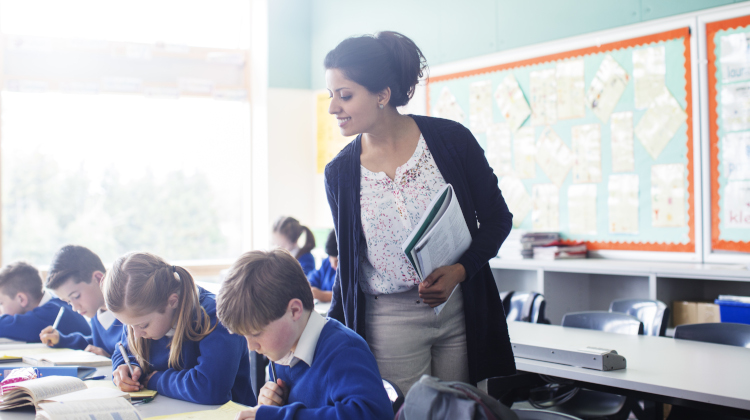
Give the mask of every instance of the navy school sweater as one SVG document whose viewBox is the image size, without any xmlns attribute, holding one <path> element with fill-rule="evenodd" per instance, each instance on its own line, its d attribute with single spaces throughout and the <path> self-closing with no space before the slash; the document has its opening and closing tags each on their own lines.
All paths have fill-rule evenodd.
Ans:
<svg viewBox="0 0 750 420">
<path fill-rule="evenodd" d="M 214 405 L 223 404 L 230 400 L 244 405 L 255 406 L 257 402 L 251 386 L 249 353 L 244 336 L 230 334 L 228 330 L 217 321 L 215 295 L 199 287 L 200 303 L 210 317 L 211 325 L 216 327 L 211 333 L 198 342 L 186 340 L 182 342 L 181 363 L 182 369 L 178 370 L 168 367 L 170 337 L 166 336 L 158 340 L 151 340 L 149 361 L 156 373 L 152 376 L 147 385 L 148 389 L 157 390 L 160 394 L 170 397 L 200 404 Z M 112 362 L 113 370 L 124 363 L 121 353 L 117 351 L 112 353 Z M 123 334 L 123 344 L 129 352 L 127 341 L 127 328 Z M 130 355 L 131 364 L 138 365 L 134 356 Z"/>
<path fill-rule="evenodd" d="M 329 259 L 325 258 L 322 263 L 320 269 L 311 271 L 307 276 L 310 285 L 324 291 L 331 291 L 333 286 L 336 274 L 336 270 L 331 267 Z"/>
<path fill-rule="evenodd" d="M 301 266 L 305 275 L 307 275 L 315 270 L 315 260 L 312 254 L 308 252 L 304 254 L 297 257 L 297 259 Z"/>
<path fill-rule="evenodd" d="M 328 319 L 319 337 L 311 366 L 302 361 L 297 362 L 293 367 L 276 365 L 277 376 L 283 380 L 290 389 L 289 397 L 286 405 L 282 407 L 270 406 L 260 406 L 256 414 L 257 420 L 280 419 L 287 420 L 330 419 L 391 420 L 394 416 L 391 403 L 386 392 L 374 357 L 364 339 L 334 319 Z"/>
<path fill-rule="evenodd" d="M 124 341 L 128 341 L 123 336 L 123 325 L 117 318 L 108 329 L 105 329 L 100 322 L 97 315 L 91 319 L 91 335 L 87 335 L 77 332 L 69 334 L 60 334 L 60 341 L 53 347 L 60 348 L 67 348 L 84 350 L 89 344 L 103 349 L 111 355 L 115 353 L 117 343 Z"/>
<path fill-rule="evenodd" d="M 65 312 L 58 326 L 58 330 L 62 333 L 69 334 L 77 332 L 87 335 L 91 335 L 91 328 L 85 318 L 74 311 L 68 304 L 56 297 L 52 297 L 49 301 L 24 314 L 14 315 L 6 315 L 0 316 L 0 337 L 21 341 L 36 343 L 40 342 L 39 334 L 45 327 L 53 325 L 61 307 L 65 307 Z"/>
</svg>

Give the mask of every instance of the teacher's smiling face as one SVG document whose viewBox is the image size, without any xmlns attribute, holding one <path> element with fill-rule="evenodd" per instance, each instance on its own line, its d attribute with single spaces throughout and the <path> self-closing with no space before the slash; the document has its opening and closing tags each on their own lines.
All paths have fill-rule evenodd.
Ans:
<svg viewBox="0 0 750 420">
<path fill-rule="evenodd" d="M 388 95 L 383 93 L 378 94 L 369 92 L 367 88 L 346 78 L 341 70 L 335 68 L 326 70 L 326 84 L 331 98 L 329 113 L 336 116 L 342 135 L 349 136 L 370 132 L 377 123 L 381 114 L 380 103 L 387 107 Z"/>
</svg>

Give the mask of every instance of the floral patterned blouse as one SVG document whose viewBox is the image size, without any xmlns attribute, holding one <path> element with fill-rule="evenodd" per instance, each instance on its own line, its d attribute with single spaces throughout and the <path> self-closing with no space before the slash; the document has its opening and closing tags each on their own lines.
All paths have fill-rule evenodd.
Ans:
<svg viewBox="0 0 750 420">
<path fill-rule="evenodd" d="M 434 196 L 446 184 L 422 135 L 417 146 L 409 161 L 397 168 L 393 181 L 383 172 L 375 173 L 361 166 L 360 195 L 361 219 L 367 248 L 367 252 L 361 264 L 361 277 L 360 286 L 365 293 L 376 295 L 406 292 L 419 284 L 419 277 L 402 250 L 402 245 L 417 223 Z"/>
</svg>

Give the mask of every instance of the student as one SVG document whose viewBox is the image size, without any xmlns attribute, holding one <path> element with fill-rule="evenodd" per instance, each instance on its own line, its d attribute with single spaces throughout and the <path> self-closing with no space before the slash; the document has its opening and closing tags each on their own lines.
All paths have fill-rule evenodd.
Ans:
<svg viewBox="0 0 750 420">
<path fill-rule="evenodd" d="M 335 320 L 325 318 L 313 311 L 313 297 L 307 280 L 293 257 L 283 250 L 255 251 L 244 253 L 232 267 L 218 294 L 218 317 L 234 333 L 245 335 L 249 349 L 267 356 L 275 369 L 276 381 L 266 383 L 260 392 L 258 406 L 240 413 L 235 419 L 389 419 L 393 418 L 392 407 L 384 388 L 375 360 L 365 341 L 354 332 Z"/>
<path fill-rule="evenodd" d="M 330 231 L 325 247 L 328 258 L 321 263 L 320 269 L 313 271 L 307 275 L 308 280 L 311 286 L 314 299 L 324 302 L 330 302 L 332 297 L 332 289 L 338 264 L 338 253 L 335 230 Z"/>
<path fill-rule="evenodd" d="M 61 306 L 65 310 L 58 326 L 59 331 L 64 334 L 81 333 L 85 335 L 91 335 L 90 326 L 84 317 L 74 312 L 66 303 L 43 290 L 41 277 L 37 269 L 25 262 L 17 262 L 4 267 L 0 272 L 0 333 L 0 337 L 27 342 L 40 342 L 39 332 L 47 326 L 53 324 L 59 314 Z"/>
<path fill-rule="evenodd" d="M 231 334 L 217 321 L 215 298 L 213 294 L 197 286 L 189 272 L 182 267 L 170 265 L 161 258 L 150 253 L 128 253 L 115 261 L 103 284 L 103 292 L 107 306 L 126 327 L 123 342 L 134 371 L 132 377 L 120 351 L 112 353 L 113 381 L 122 391 L 138 391 L 144 387 L 169 397 L 201 404 L 223 404 L 230 400 L 246 405 L 256 405 L 256 400 L 250 381 L 249 352 L 242 338 Z"/>
<path fill-rule="evenodd" d="M 78 349 L 109 357 L 116 351 L 116 344 L 122 340 L 123 326 L 106 307 L 104 299 L 100 286 L 105 276 L 106 270 L 100 258 L 86 247 L 74 245 L 66 245 L 56 253 L 50 266 L 45 287 L 53 291 L 63 300 L 71 304 L 74 310 L 80 314 L 91 317 L 92 335 L 85 335 L 81 333 L 62 334 L 51 326 L 46 327 L 40 334 L 40 340 L 48 345 L 53 347 Z"/>
<path fill-rule="evenodd" d="M 315 270 L 315 261 L 310 251 L 315 248 L 315 240 L 313 235 L 309 228 L 301 225 L 299 221 L 291 217 L 282 216 L 274 223 L 272 231 L 274 245 L 286 250 L 290 252 L 298 261 L 302 267 L 305 274 L 306 275 Z M 304 231 L 305 235 L 305 243 L 302 248 L 298 247 L 297 242 Z"/>
</svg>

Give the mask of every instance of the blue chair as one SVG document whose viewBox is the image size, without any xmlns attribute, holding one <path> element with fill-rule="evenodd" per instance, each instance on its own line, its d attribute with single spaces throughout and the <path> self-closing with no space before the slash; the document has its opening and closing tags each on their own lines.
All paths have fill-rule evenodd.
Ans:
<svg viewBox="0 0 750 420">
<path fill-rule="evenodd" d="M 517 415 L 519 420 L 580 420 L 580 418 L 565 414 L 548 411 L 544 410 L 528 409 L 513 409 L 513 412 Z"/>
<path fill-rule="evenodd" d="M 675 330 L 674 338 L 735 346 L 741 347 L 750 348 L 750 324 L 728 323 L 705 323 L 703 324 L 690 324 L 677 326 Z"/>
<path fill-rule="evenodd" d="M 599 311 L 586 311 L 565 314 L 562 321 L 562 327 L 568 327 L 588 329 L 620 334 L 631 335 L 643 335 L 644 331 L 643 323 L 635 317 L 622 313 Z"/>
<path fill-rule="evenodd" d="M 644 334 L 651 336 L 665 336 L 668 324 L 670 312 L 668 306 L 662 302 L 657 300 L 637 299 L 622 299 L 616 300 L 610 303 L 609 311 L 614 312 L 625 313 L 639 319 L 644 325 Z"/>
<path fill-rule="evenodd" d="M 506 312 L 506 321 L 519 321 L 524 322 L 549 324 L 550 322 L 545 318 L 546 306 L 546 302 L 543 295 L 535 292 L 517 292 L 509 291 L 504 297 L 502 293 L 500 298 L 504 298 L 503 304 L 505 309 L 505 302 L 508 301 L 508 308 Z"/>
</svg>

